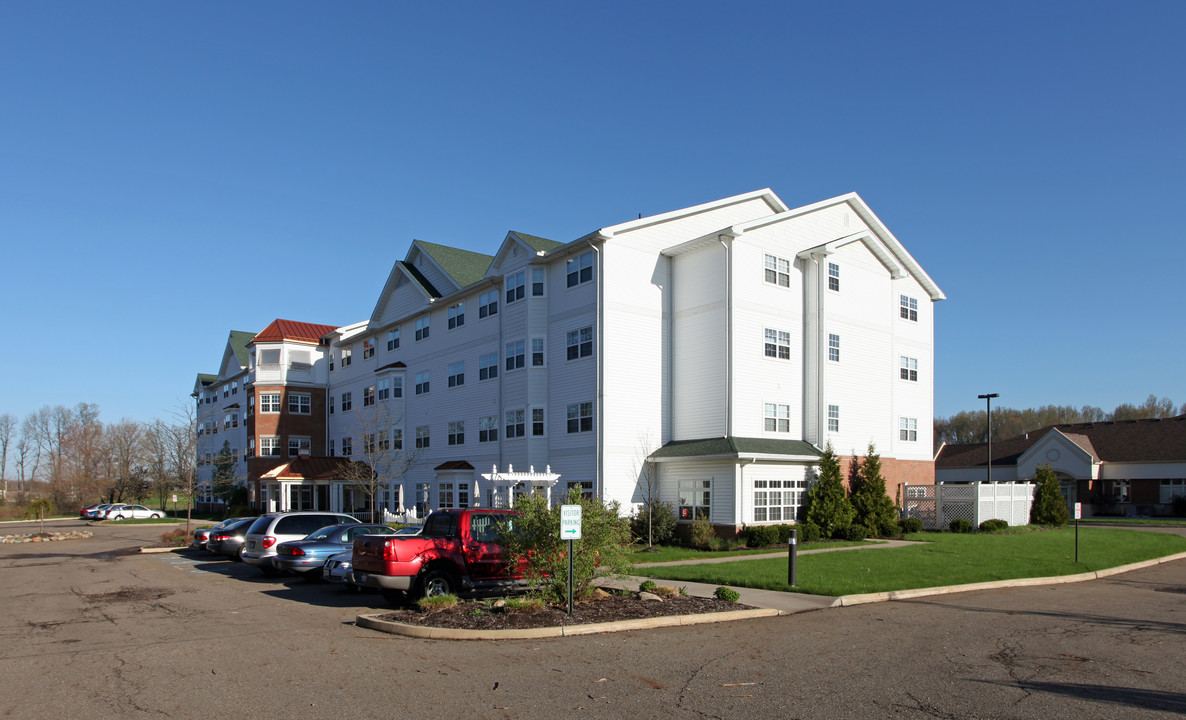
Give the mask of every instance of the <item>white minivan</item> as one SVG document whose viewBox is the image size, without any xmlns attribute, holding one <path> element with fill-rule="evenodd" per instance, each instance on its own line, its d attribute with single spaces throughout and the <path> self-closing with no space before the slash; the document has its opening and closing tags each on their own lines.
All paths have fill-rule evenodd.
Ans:
<svg viewBox="0 0 1186 720">
<path fill-rule="evenodd" d="M 245 563 L 257 566 L 265 575 L 274 575 L 280 572 L 274 565 L 272 561 L 276 554 L 276 545 L 282 542 L 303 539 L 308 535 L 324 527 L 347 524 L 358 524 L 358 520 L 349 515 L 320 511 L 300 511 L 264 514 L 255 520 L 246 533 L 241 557 Z"/>
</svg>

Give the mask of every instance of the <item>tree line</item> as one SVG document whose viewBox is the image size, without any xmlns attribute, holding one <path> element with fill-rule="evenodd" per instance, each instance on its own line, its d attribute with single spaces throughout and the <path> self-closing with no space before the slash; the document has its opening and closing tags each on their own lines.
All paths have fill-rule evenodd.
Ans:
<svg viewBox="0 0 1186 720">
<path fill-rule="evenodd" d="M 21 419 L 7 413 L 0 414 L 0 474 L 3 478 L 3 492 L 0 501 L 25 503 L 36 486 L 39 495 L 44 491 L 59 510 L 84 502 L 144 502 L 154 498 L 162 507 L 169 493 L 191 489 L 195 476 L 196 429 L 193 409 L 185 402 L 172 423 L 156 420 L 147 423 L 126 419 L 111 423 L 102 422 L 98 405 L 83 402 L 73 407 L 45 406 Z"/>
<path fill-rule="evenodd" d="M 1143 404 L 1122 403 L 1110 412 L 1088 405 L 1081 407 L 1051 405 L 1021 410 L 1006 407 L 992 408 L 992 434 L 994 438 L 1010 438 L 1051 425 L 1148 419 L 1164 419 L 1186 414 L 1186 403 L 1178 406 L 1168 398 L 1159 398 L 1150 394 Z M 960 412 L 949 417 L 935 417 L 934 422 L 935 448 L 942 443 L 954 444 L 987 443 L 986 410 Z"/>
</svg>

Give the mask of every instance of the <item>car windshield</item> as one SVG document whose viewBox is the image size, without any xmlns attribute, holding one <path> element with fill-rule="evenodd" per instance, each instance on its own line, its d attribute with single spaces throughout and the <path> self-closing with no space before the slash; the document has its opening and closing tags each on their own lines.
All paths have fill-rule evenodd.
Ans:
<svg viewBox="0 0 1186 720">
<path fill-rule="evenodd" d="M 340 526 L 328 526 L 320 529 L 308 535 L 305 539 L 315 541 L 322 541 L 330 539 L 331 536 L 340 531 Z"/>
</svg>

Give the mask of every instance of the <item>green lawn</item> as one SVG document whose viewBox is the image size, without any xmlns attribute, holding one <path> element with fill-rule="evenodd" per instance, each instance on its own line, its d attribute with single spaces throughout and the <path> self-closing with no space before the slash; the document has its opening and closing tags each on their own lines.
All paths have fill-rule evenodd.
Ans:
<svg viewBox="0 0 1186 720">
<path fill-rule="evenodd" d="M 787 554 L 787 546 L 751 549 L 747 548 L 719 551 L 708 551 L 676 546 L 655 546 L 656 552 L 646 552 L 644 548 L 639 548 L 632 559 L 632 563 L 658 563 L 678 561 L 777 553 Z M 868 543 L 860 542 L 834 541 L 822 541 L 824 542 L 803 543 L 799 545 L 799 551 L 863 545 Z"/>
<path fill-rule="evenodd" d="M 906 537 L 926 544 L 901 548 L 857 550 L 809 555 L 798 558 L 798 585 L 793 588 L 787 585 L 787 562 L 786 558 L 746 560 L 711 565 L 690 565 L 647 568 L 649 577 L 834 596 L 1020 578 L 1063 575 L 1092 571 L 1186 551 L 1186 538 L 1177 535 L 1117 529 L 1080 528 L 1080 563 L 1074 563 L 1074 529 L 991 534 L 922 533 Z"/>
<path fill-rule="evenodd" d="M 1186 519 L 1182 518 L 1123 518 L 1093 517 L 1080 520 L 1081 526 L 1094 525 L 1127 525 L 1158 526 L 1177 527 L 1186 526 Z"/>
</svg>

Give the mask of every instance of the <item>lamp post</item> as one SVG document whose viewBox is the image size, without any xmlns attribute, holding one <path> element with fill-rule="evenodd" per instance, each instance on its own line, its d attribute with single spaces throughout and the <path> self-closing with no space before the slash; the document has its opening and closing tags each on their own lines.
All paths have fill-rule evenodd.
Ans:
<svg viewBox="0 0 1186 720">
<path fill-rule="evenodd" d="M 991 420 L 991 399 L 999 397 L 999 393 L 979 394 L 978 399 L 985 399 L 987 404 L 986 424 L 987 426 L 987 439 L 988 437 L 987 448 L 988 459 L 987 466 L 987 482 L 991 485 L 991 467 L 992 463 L 991 446 L 992 439 Z"/>
</svg>

